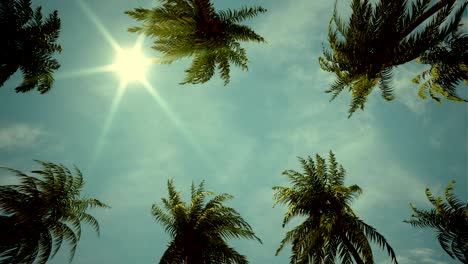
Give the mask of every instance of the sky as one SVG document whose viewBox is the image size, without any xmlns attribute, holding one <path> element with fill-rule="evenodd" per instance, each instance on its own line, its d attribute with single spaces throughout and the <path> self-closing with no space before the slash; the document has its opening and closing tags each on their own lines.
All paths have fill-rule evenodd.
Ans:
<svg viewBox="0 0 468 264">
<path fill-rule="evenodd" d="M 290 247 L 285 248 L 277 257 L 275 252 L 285 233 L 299 223 L 300 218 L 282 229 L 281 224 L 286 207 L 273 205 L 273 186 L 289 184 L 282 172 L 287 169 L 301 170 L 297 158 L 318 155 L 325 157 L 331 149 L 347 172 L 345 185 L 358 184 L 364 193 L 351 205 L 356 214 L 383 234 L 394 249 L 400 264 L 431 264 L 456 263 L 440 247 L 433 231 L 416 229 L 402 222 L 411 216 L 410 201 L 419 208 L 430 209 L 424 191 L 427 186 L 437 195 L 441 195 L 450 180 L 456 180 L 454 194 L 465 203 L 468 198 L 468 130 L 468 105 L 447 101 L 440 105 L 429 99 L 421 100 L 411 79 L 425 67 L 411 63 L 396 68 L 392 82 L 397 98 L 387 103 L 376 90 L 370 95 L 364 111 L 358 111 L 348 120 L 349 94 L 345 91 L 333 102 L 325 92 L 334 76 L 321 70 L 317 62 L 327 37 L 328 22 L 333 10 L 333 1 L 238 0 L 234 1 L 212 0 L 216 9 L 236 9 L 246 5 L 260 5 L 269 11 L 245 22 L 266 39 L 266 44 L 244 43 L 249 59 L 249 71 L 231 68 L 231 82 L 225 86 L 217 73 L 208 83 L 196 85 L 179 85 L 191 60 L 186 58 L 169 65 L 151 64 L 147 75 L 148 85 L 132 82 L 124 89 L 119 89 L 120 79 L 115 73 L 95 70 L 112 63 L 116 58 L 115 44 L 125 49 L 132 47 L 138 38 L 137 34 L 127 32 L 127 28 L 139 24 L 122 12 L 138 7 L 152 8 L 159 2 L 147 0 L 122 1 L 56 0 L 36 0 L 32 6 L 42 5 L 44 14 L 57 9 L 63 24 L 59 40 L 64 50 L 57 58 L 62 66 L 56 73 L 53 89 L 43 96 L 35 92 L 16 94 L 13 89 L 22 81 L 18 72 L 0 90 L 0 165 L 26 171 L 39 169 L 35 159 L 63 164 L 71 168 L 74 164 L 83 172 L 86 183 L 84 194 L 109 204 L 113 208 L 90 211 L 102 225 L 99 238 L 89 226 L 85 226 L 73 262 L 77 264 L 110 263 L 157 263 L 170 239 L 150 213 L 151 205 L 167 195 L 167 179 L 173 179 L 176 187 L 187 199 L 191 183 L 205 180 L 208 191 L 233 194 L 235 198 L 227 203 L 239 212 L 263 241 L 233 240 L 229 242 L 253 264 L 289 263 Z M 68 263 L 69 252 L 65 246 L 49 264 Z M 160 54 L 151 49 L 151 39 L 145 37 L 142 50 L 146 56 L 157 58 Z M 390 263 L 390 259 L 380 249 L 374 247 L 375 263 Z M 5 172 L 0 172 L 0 184 L 10 184 L 14 180 Z M 344 14 L 349 13 L 348 1 L 339 1 L 339 11 Z M 468 98 L 466 85 L 458 88 L 459 95 Z"/>
</svg>

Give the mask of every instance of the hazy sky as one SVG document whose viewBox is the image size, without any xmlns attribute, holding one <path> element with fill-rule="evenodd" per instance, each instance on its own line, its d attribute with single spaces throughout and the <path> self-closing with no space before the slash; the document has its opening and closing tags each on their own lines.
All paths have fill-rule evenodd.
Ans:
<svg viewBox="0 0 468 264">
<path fill-rule="evenodd" d="M 205 180 L 209 190 L 236 196 L 227 204 L 238 210 L 263 241 L 263 246 L 253 241 L 238 240 L 230 242 L 242 254 L 246 254 L 252 264 L 288 263 L 290 254 L 288 246 L 277 258 L 274 254 L 285 232 L 293 228 L 297 220 L 282 230 L 281 223 L 286 207 L 273 207 L 271 186 L 288 184 L 281 171 L 300 168 L 296 157 L 319 154 L 325 157 L 330 149 L 347 171 L 346 185 L 357 184 L 365 191 L 352 205 L 358 215 L 387 238 L 402 264 L 456 263 L 442 251 L 431 230 L 418 230 L 402 222 L 411 216 L 410 202 L 421 208 L 430 208 L 423 190 L 428 187 L 439 196 L 451 180 L 457 180 L 454 192 L 462 201 L 467 201 L 467 150 L 467 104 L 448 102 L 438 105 L 429 99 L 424 101 L 417 96 L 417 87 L 409 82 L 422 68 L 417 65 L 406 65 L 395 70 L 393 81 L 397 99 L 386 103 L 376 90 L 369 98 L 365 112 L 358 111 L 348 120 L 349 95 L 345 92 L 334 101 L 329 103 L 330 95 L 324 93 L 334 76 L 319 69 L 317 59 L 321 54 L 334 1 L 295 0 L 291 1 L 272 0 L 212 1 L 217 9 L 238 8 L 244 5 L 262 5 L 268 12 L 248 21 L 257 33 L 265 37 L 268 44 L 245 43 L 250 66 L 248 73 L 232 67 L 230 84 L 225 87 L 218 75 L 206 84 L 179 86 L 190 60 L 185 59 L 169 65 L 152 65 L 148 74 L 149 84 L 161 97 L 152 96 L 140 83 L 130 84 L 117 104 L 115 100 L 119 85 L 118 75 L 108 72 L 91 73 L 92 69 L 113 63 L 116 53 L 112 46 L 112 41 L 124 48 L 131 47 L 137 38 L 136 34 L 127 32 L 127 28 L 138 24 L 122 13 L 137 6 L 153 7 L 158 1 L 81 1 L 44 0 L 32 2 L 34 6 L 42 5 L 45 12 L 57 9 L 62 20 L 61 43 L 64 51 L 57 57 L 62 65 L 57 73 L 53 89 L 46 96 L 36 93 L 16 94 L 13 88 L 21 81 L 18 73 L 0 89 L 0 165 L 30 171 L 38 168 L 33 159 L 62 163 L 70 167 L 75 163 L 82 171 L 86 181 L 85 193 L 112 205 L 111 209 L 92 211 L 101 224 L 100 238 L 86 225 L 73 262 L 78 264 L 91 263 L 157 263 L 170 238 L 150 214 L 151 205 L 167 195 L 167 179 L 173 179 L 178 190 L 188 195 L 191 182 Z M 63 249 L 50 263 L 66 263 L 68 251 Z M 389 263 L 389 258 L 379 250 L 375 248 L 376 263 Z M 160 55 L 150 49 L 151 39 L 145 39 L 144 54 L 156 57 Z M 346 1 L 340 1 L 340 8 L 344 14 L 349 11 Z M 0 180 L 4 184 L 12 181 L 3 171 Z M 468 97 L 467 89 L 465 85 L 459 89 L 460 96 Z"/>
</svg>

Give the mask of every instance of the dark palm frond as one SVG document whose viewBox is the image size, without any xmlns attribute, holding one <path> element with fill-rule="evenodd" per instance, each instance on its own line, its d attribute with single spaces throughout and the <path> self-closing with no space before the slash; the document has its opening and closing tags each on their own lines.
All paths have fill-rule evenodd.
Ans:
<svg viewBox="0 0 468 264">
<path fill-rule="evenodd" d="M 393 249 L 389 244 L 385 238 L 384 236 L 377 232 L 377 230 L 373 227 L 367 224 L 361 220 L 359 219 L 355 219 L 358 221 L 354 222 L 361 226 L 361 228 L 364 232 L 365 236 L 369 238 L 369 240 L 370 240 L 377 243 L 380 248 L 385 249 L 386 249 L 389 256 L 391 257 L 392 261 L 396 263 L 396 255 Z"/>
<path fill-rule="evenodd" d="M 30 176 L 18 170 L 3 168 L 19 178 L 20 182 L 18 185 L 12 185 L 0 186 L 0 212 L 7 214 L 8 220 L 16 226 L 9 232 L 13 232 L 12 236 L 19 239 L 7 240 L 0 240 L 0 258 L 7 263 L 38 263 L 43 264 L 56 255 L 65 239 L 70 245 L 70 262 L 73 258 L 81 233 L 81 222 L 89 224 L 99 233 L 99 225 L 96 219 L 86 212 L 89 208 L 107 208 L 107 205 L 94 198 L 82 198 L 81 193 L 84 186 L 83 175 L 76 166 L 74 173 L 62 164 L 56 164 L 49 162 L 37 161 L 43 169 L 31 171 L 37 176 Z"/>
<path fill-rule="evenodd" d="M 179 84 L 185 84 L 190 83 L 194 84 L 199 83 L 203 83 L 211 79 L 214 74 L 217 61 L 217 54 L 207 52 L 202 53 L 198 53 L 193 60 L 191 66 L 187 69 L 185 71 L 187 74 L 183 82 Z"/>
<path fill-rule="evenodd" d="M 257 15 L 261 13 L 265 13 L 267 10 L 259 6 L 255 6 L 251 7 L 242 7 L 241 9 L 237 10 L 229 10 L 231 9 L 218 11 L 217 15 L 221 20 L 226 21 L 231 21 L 237 23 L 244 21 L 244 20 L 256 17 Z"/>
<path fill-rule="evenodd" d="M 57 42 L 59 35 L 61 26 L 57 11 L 52 12 L 45 20 L 39 7 L 34 10 L 31 7 L 31 1 L 17 0 L 6 0 L 0 2 L 0 21 L 2 24 L 1 33 L 4 38 L 0 44 L 0 86 L 3 86 L 10 76 L 18 70 L 21 70 L 23 77 L 21 84 L 16 87 L 16 92 L 26 92 L 36 89 L 42 94 L 48 92 L 54 83 L 53 72 L 58 69 L 60 65 L 53 55 L 62 51 L 61 47 Z"/>
<path fill-rule="evenodd" d="M 452 181 L 447 187 L 445 191 L 445 195 L 447 203 L 443 201 L 441 195 L 436 199 L 427 187 L 426 192 L 426 196 L 434 208 L 427 210 L 420 210 L 411 204 L 411 207 L 414 213 L 410 220 L 403 221 L 410 224 L 415 227 L 424 228 L 431 228 L 437 230 L 437 238 L 441 246 L 448 255 L 453 258 L 465 263 L 468 261 L 468 257 L 467 253 L 468 247 L 468 204 L 464 203 L 456 198 L 452 193 L 453 187 L 456 181 Z"/>
<path fill-rule="evenodd" d="M 226 86 L 229 82 L 230 78 L 230 65 L 233 64 L 247 71 L 247 58 L 245 50 L 240 47 L 239 41 L 246 42 L 246 41 L 265 42 L 264 38 L 257 34 L 249 26 L 238 24 L 243 20 L 255 17 L 259 14 L 267 11 L 263 8 L 258 6 L 250 7 L 244 7 L 239 10 L 232 10 L 216 11 L 210 0 L 194 0 L 178 1 L 160 0 L 162 6 L 151 9 L 137 8 L 124 12 L 142 24 L 138 26 L 129 28 L 129 32 L 138 32 L 155 39 L 153 49 L 162 53 L 162 57 L 156 61 L 167 64 L 186 57 L 194 57 L 191 66 L 185 70 L 186 76 L 182 84 L 193 84 L 204 83 L 211 79 L 217 67 Z"/>
<path fill-rule="evenodd" d="M 384 237 L 374 229 L 357 218 L 349 205 L 362 191 L 357 185 L 344 186 L 345 169 L 337 162 L 334 154 L 330 151 L 328 161 L 318 155 L 313 160 L 310 156 L 306 159 L 299 158 L 302 167 L 303 173 L 291 170 L 283 172 L 289 179 L 292 187 L 273 186 L 275 204 L 284 204 L 289 207 L 283 218 L 283 227 L 293 218 L 299 216 L 306 217 L 305 221 L 286 233 L 277 250 L 276 255 L 288 244 L 292 244 L 292 254 L 290 260 L 290 264 L 305 263 L 335 263 L 337 257 L 344 263 L 352 263 L 352 258 L 358 263 L 373 263 L 372 252 L 368 240 L 375 241 L 382 248 L 387 249 L 388 253 L 392 259 L 392 262 L 397 263 L 393 250 L 386 241 Z"/>
<path fill-rule="evenodd" d="M 466 58 L 460 57 L 452 58 L 443 55 L 448 53 L 461 54 L 467 50 L 467 45 L 461 37 L 450 37 L 464 35 L 458 31 L 463 12 L 468 4 L 464 3 L 454 11 L 456 1 L 452 0 L 440 1 L 431 6 L 431 0 L 415 0 L 410 7 L 406 1 L 402 0 L 389 1 L 381 0 L 374 5 L 369 1 L 353 0 L 351 4 L 352 14 L 347 22 L 343 21 L 338 14 L 336 4 L 330 21 L 328 35 L 329 49 L 324 47 L 323 56 L 319 58 L 319 64 L 322 69 L 335 74 L 336 80 L 326 92 L 332 94 L 331 101 L 345 88 L 349 88 L 352 94 L 352 99 L 349 110 L 349 117 L 358 109 L 364 110 L 367 98 L 374 88 L 378 85 L 384 98 L 388 101 L 394 100 L 393 90 L 391 86 L 391 70 L 396 67 L 419 58 L 424 63 L 431 64 L 431 69 L 422 73 L 415 78 L 416 83 L 432 74 L 432 78 L 421 84 L 419 95 L 424 94 L 427 89 L 434 100 L 441 101 L 435 94 L 440 94 L 449 100 L 460 101 L 466 101 L 455 94 L 454 87 L 458 82 L 467 79 Z M 456 48 L 439 48 L 457 45 L 461 48 L 459 52 Z M 438 58 L 434 60 L 428 60 L 430 56 Z M 450 44 L 447 38 L 455 39 Z"/>
<path fill-rule="evenodd" d="M 227 194 L 216 194 L 212 192 L 205 191 L 203 182 L 196 188 L 192 182 L 191 195 L 191 203 L 187 204 L 180 199 L 180 194 L 175 190 L 172 179 L 168 183 L 168 198 L 162 198 L 164 209 L 157 204 L 153 204 L 152 209 L 152 213 L 156 220 L 163 225 L 166 231 L 171 236 L 171 240 L 159 263 L 179 263 L 183 262 L 196 263 L 247 263 L 246 257 L 240 254 L 235 250 L 227 245 L 227 240 L 243 238 L 256 240 L 261 243 L 261 241 L 254 233 L 250 225 L 233 208 L 223 205 L 223 202 L 233 197 Z M 205 197 L 215 195 L 213 198 L 205 202 Z"/>
</svg>

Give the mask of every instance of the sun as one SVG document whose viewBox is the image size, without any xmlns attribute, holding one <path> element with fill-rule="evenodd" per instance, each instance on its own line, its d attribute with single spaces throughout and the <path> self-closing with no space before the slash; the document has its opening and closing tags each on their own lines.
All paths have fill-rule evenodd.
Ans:
<svg viewBox="0 0 468 264">
<path fill-rule="evenodd" d="M 127 84 L 130 82 L 146 82 L 146 74 L 151 63 L 151 60 L 144 55 L 142 51 L 141 46 L 137 44 L 133 48 L 127 49 L 120 48 L 120 49 L 116 51 L 116 56 L 114 64 L 112 66 L 113 71 L 118 75 L 122 83 Z"/>
</svg>

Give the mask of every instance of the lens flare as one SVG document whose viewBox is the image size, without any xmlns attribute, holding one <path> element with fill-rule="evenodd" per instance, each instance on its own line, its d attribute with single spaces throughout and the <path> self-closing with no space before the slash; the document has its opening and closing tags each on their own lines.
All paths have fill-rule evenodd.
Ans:
<svg viewBox="0 0 468 264">
<path fill-rule="evenodd" d="M 146 79 L 146 75 L 148 68 L 151 63 L 150 59 L 146 58 L 141 50 L 140 45 L 134 45 L 136 46 L 130 49 L 120 49 L 117 53 L 116 60 L 113 66 L 113 71 L 120 77 L 121 81 L 125 85 L 130 82 L 136 81 L 139 82 L 144 82 Z"/>
<path fill-rule="evenodd" d="M 116 58 L 113 64 L 63 74 L 62 78 L 67 78 L 104 72 L 115 72 L 121 80 L 117 92 L 113 99 L 108 116 L 107 116 L 93 152 L 90 162 L 91 169 L 95 166 L 104 147 L 106 138 L 110 130 L 119 106 L 129 82 L 138 82 L 146 89 L 148 93 L 161 108 L 175 126 L 197 153 L 204 162 L 207 167 L 211 169 L 215 167 L 201 147 L 193 138 L 176 115 L 171 110 L 169 106 L 165 101 L 148 81 L 146 77 L 147 70 L 152 62 L 158 63 L 157 58 L 150 59 L 144 56 L 142 51 L 143 35 L 139 36 L 133 47 L 129 49 L 125 49 L 120 46 L 83 0 L 77 0 L 80 7 L 100 32 L 116 53 Z"/>
</svg>

